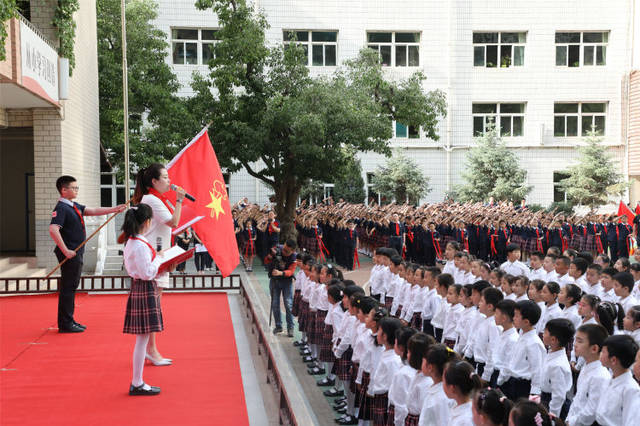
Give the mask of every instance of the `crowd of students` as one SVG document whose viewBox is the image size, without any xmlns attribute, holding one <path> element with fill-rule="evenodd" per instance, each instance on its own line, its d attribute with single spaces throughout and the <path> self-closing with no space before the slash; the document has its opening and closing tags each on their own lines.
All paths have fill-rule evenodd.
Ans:
<svg viewBox="0 0 640 426">
<path fill-rule="evenodd" d="M 509 243 L 504 247 L 505 261 L 496 268 L 475 257 L 453 240 L 445 247 L 443 267 L 418 265 L 403 259 L 402 250 L 381 246 L 372 253 L 374 262 L 368 282 L 362 287 L 346 279 L 334 265 L 318 263 L 316 256 L 304 252 L 298 259 L 293 308 L 303 338 L 296 342 L 310 375 L 325 375 L 317 384 L 327 388 L 323 394 L 334 399 L 337 424 L 384 425 L 589 425 L 638 425 L 635 415 L 640 409 L 640 388 L 634 376 L 640 379 L 640 304 L 638 300 L 640 268 L 620 258 L 613 265 L 603 252 L 594 259 L 592 253 L 570 251 L 550 246 L 546 253 L 531 251 L 527 264 L 521 262 L 521 246 Z"/>
</svg>

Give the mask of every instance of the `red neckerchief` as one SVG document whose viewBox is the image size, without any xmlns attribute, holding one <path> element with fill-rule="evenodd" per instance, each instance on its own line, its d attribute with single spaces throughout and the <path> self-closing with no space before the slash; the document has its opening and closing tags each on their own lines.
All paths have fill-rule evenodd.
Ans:
<svg viewBox="0 0 640 426">
<path fill-rule="evenodd" d="M 149 188 L 148 193 L 155 196 L 161 200 L 172 214 L 174 213 L 174 208 L 171 204 L 168 199 L 165 195 L 160 193 L 154 188 Z"/>
<path fill-rule="evenodd" d="M 350 235 L 350 239 L 353 239 L 353 232 L 350 228 L 349 230 Z"/>
<path fill-rule="evenodd" d="M 571 224 L 567 224 L 569 225 L 570 237 L 573 238 L 573 226 Z"/>
<path fill-rule="evenodd" d="M 268 233 L 271 234 L 275 232 L 274 228 L 273 230 L 273 224 L 277 221 L 273 220 L 269 225 L 268 229 Z"/>
<path fill-rule="evenodd" d="M 152 261 L 155 259 L 156 255 L 156 250 L 146 241 L 140 238 L 134 237 L 130 237 L 129 239 L 133 240 L 137 240 L 142 242 L 148 246 L 151 251 L 152 255 Z"/>
<path fill-rule="evenodd" d="M 81 223 L 84 229 L 85 226 L 82 214 L 75 204 L 75 203 L 72 202 L 72 206 L 75 211 L 78 215 L 80 219 Z"/>
<path fill-rule="evenodd" d="M 594 222 L 593 227 L 595 240 L 596 242 L 597 252 L 600 254 L 604 252 L 603 246 L 601 240 L 600 235 L 597 235 L 597 230 L 596 225 Z"/>
<path fill-rule="evenodd" d="M 563 253 L 568 247 L 568 245 L 564 238 L 562 234 L 562 229 L 560 228 L 558 228 L 558 233 L 561 240 L 562 248 Z"/>
<path fill-rule="evenodd" d="M 399 228 L 399 224 L 397 222 L 396 225 L 396 232 L 397 236 L 400 236 Z"/>
<path fill-rule="evenodd" d="M 411 243 L 413 243 L 414 239 L 414 234 L 411 229 L 412 229 L 410 225 L 408 228 L 407 226 L 407 235 Z"/>
<path fill-rule="evenodd" d="M 245 256 L 247 256 L 255 254 L 253 237 L 253 233 L 254 233 L 253 229 L 247 229 L 248 237 L 249 235 L 248 244 L 245 250 Z"/>
<path fill-rule="evenodd" d="M 439 260 L 442 256 L 440 246 L 438 241 L 436 241 L 435 236 L 435 231 L 431 231 L 431 233 L 432 243 L 436 252 L 436 256 Z"/>
<path fill-rule="evenodd" d="M 538 250 L 538 251 L 543 252 L 542 243 L 540 239 L 539 229 L 537 228 L 535 229 L 536 235 L 536 246 Z"/>
</svg>

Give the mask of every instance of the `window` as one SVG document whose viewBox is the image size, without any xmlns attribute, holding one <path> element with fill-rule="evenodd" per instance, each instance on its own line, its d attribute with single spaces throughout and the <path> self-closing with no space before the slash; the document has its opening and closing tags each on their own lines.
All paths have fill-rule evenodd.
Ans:
<svg viewBox="0 0 640 426">
<path fill-rule="evenodd" d="M 172 52 L 173 64 L 202 65 L 208 64 L 209 60 L 213 58 L 213 47 L 217 40 L 216 34 L 217 30 L 209 29 L 174 29 L 172 31 Z"/>
<path fill-rule="evenodd" d="M 473 136 L 482 136 L 489 128 L 493 124 L 499 127 L 500 137 L 518 137 L 523 136 L 524 115 L 525 109 L 525 103 L 475 103 L 472 105 L 473 125 Z"/>
<path fill-rule="evenodd" d="M 420 131 L 419 127 L 415 126 L 408 126 L 399 122 L 395 122 L 395 137 L 400 138 L 419 139 L 420 135 Z"/>
<path fill-rule="evenodd" d="M 556 32 L 555 38 L 556 46 L 556 65 L 572 67 L 600 65 L 606 65 L 606 51 L 608 40 L 608 32 Z"/>
<path fill-rule="evenodd" d="M 307 61 L 307 66 L 336 66 L 337 62 L 337 31 L 303 31 L 283 30 L 283 39 L 286 46 L 293 42 L 303 47 Z"/>
<path fill-rule="evenodd" d="M 556 103 L 554 106 L 554 136 L 559 137 L 567 137 L 586 136 L 593 126 L 597 134 L 601 135 L 605 134 L 606 103 Z"/>
<path fill-rule="evenodd" d="M 374 202 L 378 204 L 382 203 L 380 195 L 373 190 L 373 181 L 375 174 L 369 171 L 366 175 L 366 183 L 367 201 L 367 205 L 368 205 Z"/>
<path fill-rule="evenodd" d="M 409 67 L 419 67 L 419 56 L 420 32 L 367 32 L 367 46 L 379 53 L 381 60 L 382 66 Z"/>
<path fill-rule="evenodd" d="M 560 184 L 561 181 L 569 177 L 569 174 L 562 172 L 553 172 L 553 202 L 567 202 L 567 197 L 566 192 L 562 188 Z"/>
<path fill-rule="evenodd" d="M 524 52 L 526 40 L 526 32 L 473 32 L 474 56 L 474 66 L 494 68 L 498 67 L 505 68 L 513 66 L 524 66 Z"/>
</svg>

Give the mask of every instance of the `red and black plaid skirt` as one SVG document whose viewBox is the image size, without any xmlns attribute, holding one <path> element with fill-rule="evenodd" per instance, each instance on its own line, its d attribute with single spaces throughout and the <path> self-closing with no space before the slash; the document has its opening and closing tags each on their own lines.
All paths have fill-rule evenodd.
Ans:
<svg viewBox="0 0 640 426">
<path fill-rule="evenodd" d="M 526 241 L 524 251 L 525 251 L 530 253 L 536 251 L 541 251 L 539 248 L 543 246 L 540 243 L 540 247 L 538 247 L 538 239 L 534 237 L 535 238 L 528 238 Z"/>
<path fill-rule="evenodd" d="M 306 327 L 307 327 L 308 318 L 309 314 L 309 302 L 305 301 L 301 298 L 300 305 L 300 310 L 298 320 L 298 325 L 299 331 L 303 332 L 307 331 Z"/>
<path fill-rule="evenodd" d="M 394 418 L 395 416 L 395 408 L 394 404 L 389 404 L 388 410 L 387 413 L 386 426 L 395 426 Z"/>
<path fill-rule="evenodd" d="M 333 326 L 325 324 L 324 332 L 323 333 L 320 344 L 320 349 L 318 359 L 322 362 L 334 362 L 336 359 L 332 351 Z"/>
<path fill-rule="evenodd" d="M 373 408 L 373 398 L 367 395 L 367 392 L 370 381 L 370 373 L 366 372 L 363 372 L 362 379 L 362 383 L 359 394 L 359 408 L 358 419 L 363 420 L 372 420 Z"/>
<path fill-rule="evenodd" d="M 315 335 L 316 333 L 316 324 L 317 310 L 316 312 L 309 310 L 307 318 L 306 327 L 306 331 L 309 343 L 313 344 L 317 344 L 317 339 Z"/>
<path fill-rule="evenodd" d="M 422 321 L 421 312 L 414 312 L 409 326 L 420 331 L 422 330 Z"/>
<path fill-rule="evenodd" d="M 591 234 L 588 234 L 583 249 L 584 251 L 597 252 L 597 249 L 596 236 Z"/>
<path fill-rule="evenodd" d="M 355 405 L 358 406 L 359 404 L 359 395 L 357 391 L 356 381 L 359 368 L 359 362 L 352 362 L 351 366 L 350 375 L 350 380 L 349 389 L 356 397 L 355 401 L 356 401 Z"/>
<path fill-rule="evenodd" d="M 583 246 L 584 246 L 584 236 L 577 233 L 574 233 L 569 244 L 569 248 L 573 248 L 574 250 L 581 251 Z"/>
<path fill-rule="evenodd" d="M 405 426 L 418 426 L 419 424 L 420 415 L 410 414 L 409 413 L 405 419 Z"/>
<path fill-rule="evenodd" d="M 132 334 L 145 334 L 164 331 L 163 320 L 160 302 L 160 295 L 155 281 L 146 281 L 135 279 L 131 283 L 131 288 L 127 302 L 123 333 Z"/>
<path fill-rule="evenodd" d="M 300 311 L 300 303 L 302 299 L 302 297 L 301 290 L 295 290 L 293 299 L 292 310 L 292 315 L 297 317 L 299 315 Z"/>
<path fill-rule="evenodd" d="M 352 348 L 350 346 L 337 361 L 334 365 L 336 368 L 336 375 L 341 381 L 345 382 L 350 379 L 351 367 L 352 364 L 351 359 L 353 352 Z"/>
<path fill-rule="evenodd" d="M 314 316 L 314 330 L 312 336 L 309 340 L 312 344 L 321 345 L 324 333 L 324 328 L 326 324 L 324 322 L 328 311 L 317 310 Z"/>
<path fill-rule="evenodd" d="M 373 399 L 372 422 L 374 426 L 385 426 L 386 422 L 388 407 L 388 393 L 374 395 Z"/>
</svg>

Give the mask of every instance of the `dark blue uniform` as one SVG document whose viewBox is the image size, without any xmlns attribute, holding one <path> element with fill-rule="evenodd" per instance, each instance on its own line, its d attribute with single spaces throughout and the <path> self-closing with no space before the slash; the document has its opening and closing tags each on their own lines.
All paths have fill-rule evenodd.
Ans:
<svg viewBox="0 0 640 426">
<path fill-rule="evenodd" d="M 75 257 L 67 260 L 61 267 L 61 279 L 59 287 L 58 314 L 58 327 L 61 329 L 67 329 L 73 326 L 75 322 L 73 317 L 75 304 L 75 293 L 78 286 L 82 271 L 84 247 L 81 247 L 77 252 Z M 52 214 L 51 224 L 60 226 L 60 233 L 64 242 L 68 249 L 73 250 L 77 248 L 86 238 L 86 232 L 83 217 L 85 206 L 66 200 L 62 200 L 57 203 Z M 54 251 L 59 262 L 64 260 L 65 256 L 57 246 Z"/>
</svg>

